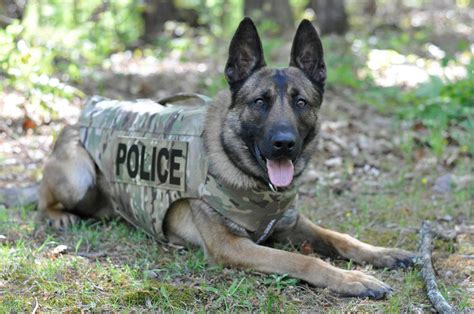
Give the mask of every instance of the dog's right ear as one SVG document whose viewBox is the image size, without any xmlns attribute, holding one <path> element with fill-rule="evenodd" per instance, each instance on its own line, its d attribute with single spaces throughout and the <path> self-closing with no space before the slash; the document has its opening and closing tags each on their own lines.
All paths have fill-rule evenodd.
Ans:
<svg viewBox="0 0 474 314">
<path fill-rule="evenodd" d="M 225 70 L 225 75 L 228 82 L 231 87 L 237 83 L 240 83 L 250 76 L 256 70 L 266 65 L 264 59 L 262 45 L 256 28 L 253 22 L 250 18 L 246 17 L 242 21 L 239 26 L 234 35 L 229 48 L 229 55 Z"/>
</svg>

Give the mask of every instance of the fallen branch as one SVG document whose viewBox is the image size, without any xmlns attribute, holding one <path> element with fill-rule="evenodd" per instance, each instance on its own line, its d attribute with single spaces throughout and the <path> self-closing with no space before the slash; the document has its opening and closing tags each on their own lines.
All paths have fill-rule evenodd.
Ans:
<svg viewBox="0 0 474 314">
<path fill-rule="evenodd" d="M 421 273 L 427 289 L 427 293 L 430 300 L 434 308 L 440 313 L 455 313 L 454 309 L 445 299 L 441 294 L 438 289 L 435 276 L 434 270 L 432 265 L 431 254 L 431 248 L 433 237 L 433 233 L 431 223 L 428 221 L 423 221 L 420 231 L 419 259 L 419 263 L 422 268 Z"/>
<path fill-rule="evenodd" d="M 31 313 L 34 314 L 36 314 L 38 312 L 39 304 L 37 299 L 35 296 L 35 305 Z"/>
<path fill-rule="evenodd" d="M 91 259 L 97 259 L 102 257 L 106 257 L 109 255 L 105 252 L 101 252 L 103 251 L 99 252 L 77 252 L 76 255 L 79 256 Z"/>
</svg>

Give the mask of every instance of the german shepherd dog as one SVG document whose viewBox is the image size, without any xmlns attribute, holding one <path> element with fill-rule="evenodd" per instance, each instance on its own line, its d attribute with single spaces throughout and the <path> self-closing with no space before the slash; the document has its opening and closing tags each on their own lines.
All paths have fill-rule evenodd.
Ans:
<svg viewBox="0 0 474 314">
<path fill-rule="evenodd" d="M 210 172 L 231 186 L 236 186 L 242 189 L 250 189 L 262 183 L 273 185 L 277 189 L 285 189 L 297 184 L 311 157 L 315 153 L 318 131 L 318 113 L 322 103 L 326 73 L 322 44 L 317 32 L 309 21 L 303 19 L 298 28 L 292 46 L 289 67 L 281 69 L 273 69 L 266 66 L 260 39 L 254 23 L 246 17 L 240 24 L 231 42 L 224 74 L 231 90 L 219 93 L 207 112 L 204 135 Z M 285 251 L 257 244 L 247 236 L 245 230 L 224 218 L 214 209 L 199 199 L 174 202 L 166 215 L 164 226 L 165 235 L 172 244 L 190 244 L 201 247 L 210 261 L 233 267 L 248 268 L 267 273 L 287 274 L 318 287 L 326 287 L 342 295 L 379 299 L 390 294 L 392 290 L 388 285 L 373 277 L 357 271 L 339 269 L 315 257 Z M 102 187 L 104 178 L 81 143 L 77 126 L 69 126 L 64 129 L 56 142 L 53 153 L 46 162 L 43 179 L 40 185 L 39 216 L 58 228 L 65 228 L 80 216 L 99 217 L 110 213 L 110 203 Z M 276 224 L 269 239 L 272 243 L 283 242 L 296 244 L 309 243 L 317 253 L 350 259 L 357 263 L 370 263 L 377 267 L 393 269 L 411 265 L 415 254 L 399 249 L 373 246 L 357 240 L 348 235 L 325 229 L 316 225 L 291 207 Z"/>
</svg>

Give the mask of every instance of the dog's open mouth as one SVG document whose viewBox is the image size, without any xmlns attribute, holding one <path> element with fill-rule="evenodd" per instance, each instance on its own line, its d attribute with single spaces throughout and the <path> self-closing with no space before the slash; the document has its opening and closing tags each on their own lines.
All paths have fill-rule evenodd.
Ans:
<svg viewBox="0 0 474 314">
<path fill-rule="evenodd" d="M 257 154 L 257 158 L 262 167 L 266 168 L 269 179 L 272 184 L 277 187 L 285 187 L 291 184 L 294 174 L 294 168 L 293 163 L 291 159 L 282 159 L 274 160 L 266 159 L 261 152 L 257 145 L 255 148 Z"/>
</svg>

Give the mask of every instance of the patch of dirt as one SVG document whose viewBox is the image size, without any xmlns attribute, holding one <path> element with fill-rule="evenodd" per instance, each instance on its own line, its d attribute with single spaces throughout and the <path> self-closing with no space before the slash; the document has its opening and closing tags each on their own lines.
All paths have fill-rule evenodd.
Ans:
<svg viewBox="0 0 474 314">
<path fill-rule="evenodd" d="M 456 236 L 457 249 L 455 254 L 451 254 L 447 256 L 445 254 L 435 259 L 435 264 L 434 266 L 439 276 L 441 276 L 446 284 L 458 284 L 460 288 L 466 291 L 468 295 L 468 303 L 470 308 L 474 308 L 474 232 L 472 233 L 461 233 Z"/>
</svg>

